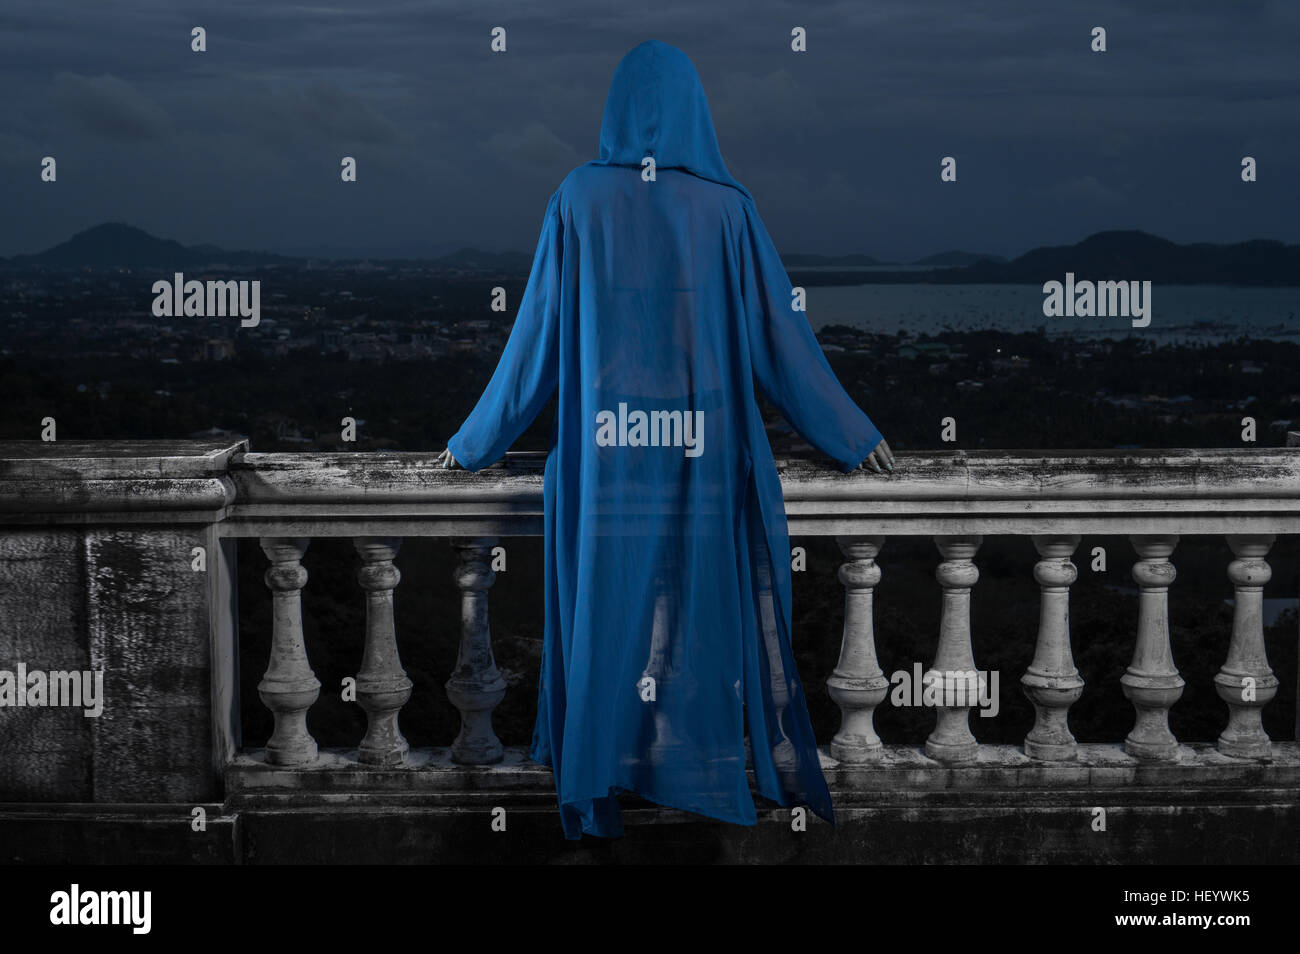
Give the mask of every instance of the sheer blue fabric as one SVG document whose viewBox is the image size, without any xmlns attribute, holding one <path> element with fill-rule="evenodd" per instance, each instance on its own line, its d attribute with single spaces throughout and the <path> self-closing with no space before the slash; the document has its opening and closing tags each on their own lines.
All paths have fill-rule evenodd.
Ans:
<svg viewBox="0 0 1300 954">
<path fill-rule="evenodd" d="M 753 824 L 757 815 L 746 774 L 747 744 L 759 794 L 783 806 L 805 805 L 833 824 L 833 811 L 791 646 L 790 550 L 781 488 L 754 390 L 755 382 L 798 432 L 847 471 L 859 466 L 882 436 L 839 384 L 802 312 L 793 310 L 791 284 L 749 193 L 729 176 L 719 151 L 703 90 L 691 60 L 671 46 L 652 40 L 631 50 L 614 74 L 601 130 L 601 158 L 572 170 L 548 202 L 531 271 L 506 348 L 479 402 L 447 446 L 465 468 L 475 471 L 498 460 L 558 390 L 558 409 L 545 469 L 545 636 L 531 757 L 553 768 L 564 835 L 622 835 L 619 792 L 729 822 Z M 641 177 L 645 156 L 657 159 L 654 181 Z"/>
</svg>

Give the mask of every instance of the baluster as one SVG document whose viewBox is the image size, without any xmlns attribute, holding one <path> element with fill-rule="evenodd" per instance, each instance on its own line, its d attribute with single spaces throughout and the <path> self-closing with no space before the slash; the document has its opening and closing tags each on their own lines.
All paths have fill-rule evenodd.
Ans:
<svg viewBox="0 0 1300 954">
<path fill-rule="evenodd" d="M 1136 712 L 1135 724 L 1124 743 L 1125 752 L 1135 757 L 1150 760 L 1177 760 L 1178 744 L 1168 725 L 1169 710 L 1181 696 L 1185 684 L 1173 662 L 1168 625 L 1167 592 L 1176 575 L 1175 567 L 1167 560 L 1178 543 L 1178 535 L 1164 535 L 1131 535 L 1130 539 L 1140 558 L 1131 572 L 1140 589 L 1138 633 L 1133 658 L 1121 682 L 1124 694 L 1134 705 Z"/>
<path fill-rule="evenodd" d="M 874 590 L 881 578 L 881 571 L 874 560 L 883 544 L 883 537 L 837 537 L 837 543 L 848 560 L 839 567 L 838 577 L 845 589 L 845 615 L 839 661 L 827 682 L 828 693 L 841 709 L 841 726 L 831 742 L 831 754 L 838 762 L 863 763 L 879 758 L 883 750 L 881 741 L 874 728 L 874 711 L 887 695 L 889 683 L 878 663 L 874 636 L 873 607 Z"/>
<path fill-rule="evenodd" d="M 461 728 L 451 750 L 452 761 L 463 764 L 488 764 L 503 760 L 503 748 L 492 727 L 492 712 L 504 697 L 506 684 L 495 663 L 491 644 L 487 592 L 495 580 L 495 573 L 490 567 L 491 551 L 497 542 L 497 537 L 458 538 L 452 541 L 459 553 L 459 564 L 453 576 L 462 593 L 462 627 L 456 667 L 446 685 L 447 696 L 461 714 Z"/>
<path fill-rule="evenodd" d="M 412 683 L 402 667 L 396 642 L 394 620 L 394 590 L 402 576 L 392 562 L 402 542 L 397 538 L 359 537 L 352 541 L 363 562 L 357 573 L 359 583 L 366 592 L 366 625 L 362 665 L 356 677 L 357 702 L 367 713 L 367 729 L 359 747 L 358 759 L 362 764 L 390 766 L 404 764 L 410 748 L 398 725 L 398 714 L 411 695 Z"/>
<path fill-rule="evenodd" d="M 272 564 L 264 575 L 265 584 L 273 591 L 273 633 L 268 669 L 258 686 L 259 697 L 274 715 L 274 729 L 266 748 L 266 761 L 276 765 L 300 765 L 314 761 L 318 753 L 317 745 L 306 727 L 306 713 L 318 697 L 320 685 L 309 665 L 303 638 L 300 595 L 309 575 L 300 562 L 310 541 L 306 538 L 263 537 L 259 543 Z"/>
<path fill-rule="evenodd" d="M 978 745 L 969 727 L 969 713 L 975 700 L 984 694 L 986 684 L 983 675 L 976 672 L 970 638 L 970 591 L 980 575 L 973 563 L 973 556 L 982 542 L 981 535 L 950 536 L 940 535 L 934 539 L 943 559 L 936 571 L 936 578 L 943 589 L 939 642 L 933 666 L 922 676 L 927 691 L 938 691 L 941 701 L 936 708 L 936 727 L 926 741 L 925 752 L 929 757 L 946 762 L 972 761 L 978 755 Z"/>
<path fill-rule="evenodd" d="M 1272 752 L 1270 739 L 1262 727 L 1262 707 L 1277 695 L 1278 680 L 1268 664 L 1263 636 L 1263 587 L 1271 577 L 1271 570 L 1265 558 L 1275 539 L 1272 534 L 1232 534 L 1225 537 L 1236 559 L 1229 564 L 1228 574 L 1235 591 L 1232 631 L 1227 659 L 1214 680 L 1218 695 L 1230 706 L 1228 725 L 1218 739 L 1217 749 L 1225 755 L 1242 758 L 1269 758 Z"/>
<path fill-rule="evenodd" d="M 1025 753 L 1034 759 L 1064 761 L 1077 759 L 1077 744 L 1068 726 L 1069 707 L 1080 698 L 1084 684 L 1073 661 L 1069 625 L 1069 587 L 1077 578 L 1077 569 L 1070 559 L 1080 542 L 1080 535 L 1034 535 L 1033 542 L 1041 559 L 1034 566 L 1034 576 L 1040 587 L 1040 617 L 1034 658 L 1021 680 L 1023 690 L 1036 709 L 1035 723 L 1024 742 Z"/>
</svg>

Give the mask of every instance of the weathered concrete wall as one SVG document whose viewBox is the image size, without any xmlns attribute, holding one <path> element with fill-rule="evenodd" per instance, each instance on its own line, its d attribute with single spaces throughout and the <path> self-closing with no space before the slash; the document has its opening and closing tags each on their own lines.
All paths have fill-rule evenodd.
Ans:
<svg viewBox="0 0 1300 954">
<path fill-rule="evenodd" d="M 213 797 L 209 646 L 211 641 L 207 573 L 191 570 L 191 550 L 204 543 L 202 527 L 150 529 L 136 527 L 113 530 L 90 529 L 85 535 L 87 639 L 93 667 L 105 669 L 105 707 L 102 717 L 91 720 L 94 758 L 93 802 L 203 800 Z"/>
<path fill-rule="evenodd" d="M 86 621 L 86 588 L 83 535 L 79 529 L 0 529 L 0 665 L 0 669 L 14 670 L 20 660 L 32 668 L 51 670 L 85 670 L 91 668 Z M 93 786 L 92 721 L 75 708 L 0 708 L 0 748 L 4 757 L 4 771 L 0 773 L 0 801 L 90 801 Z"/>
<path fill-rule="evenodd" d="M 1007 791 L 979 799 L 898 793 L 875 804 L 847 803 L 837 794 L 837 830 L 814 818 L 804 832 L 793 831 L 786 809 L 764 810 L 753 828 L 674 816 L 646 803 L 625 808 L 626 835 L 619 839 L 563 839 L 552 794 L 462 793 L 453 804 L 368 797 L 330 804 L 298 805 L 282 802 L 236 807 L 207 804 L 207 831 L 193 832 L 187 812 L 98 811 L 81 805 L 43 813 L 0 807 L 0 858 L 9 863 L 92 863 L 113 862 L 286 864 L 715 863 L 976 864 L 1294 864 L 1300 860 L 1300 804 L 1247 790 L 1206 799 L 1193 793 L 1164 792 L 1108 798 L 1107 831 L 1095 832 L 1089 823 L 1098 793 L 1050 793 L 1022 799 Z M 507 808 L 507 832 L 493 831 L 490 812 L 497 805 Z"/>
<path fill-rule="evenodd" d="M 0 669 L 14 671 L 21 661 L 28 671 L 103 671 L 103 711 L 98 717 L 87 717 L 79 706 L 0 707 L 6 770 L 0 773 L 0 801 L 183 801 L 210 798 L 214 795 L 210 649 L 213 613 L 206 573 L 191 570 L 191 550 L 205 543 L 204 527 L 139 527 L 46 530 L 0 530 L 0 578 L 7 582 L 0 594 Z"/>
<path fill-rule="evenodd" d="M 171 446 L 105 444 L 99 445 L 0 445 L 0 681 L 9 673 L 102 673 L 101 714 L 88 716 L 83 705 L 19 705 L 0 696 L 0 802 L 193 803 L 221 797 L 221 768 L 235 749 L 235 623 L 229 561 L 235 542 L 218 538 L 214 528 L 232 494 L 222 478 L 227 457 L 197 443 L 190 451 Z M 204 548 L 206 568 L 194 568 L 196 547 Z M 9 676 L 10 692 L 28 690 Z"/>
</svg>

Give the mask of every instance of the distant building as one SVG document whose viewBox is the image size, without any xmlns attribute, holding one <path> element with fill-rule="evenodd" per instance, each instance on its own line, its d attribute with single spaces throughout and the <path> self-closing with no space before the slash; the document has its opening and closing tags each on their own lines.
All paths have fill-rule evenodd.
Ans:
<svg viewBox="0 0 1300 954">
<path fill-rule="evenodd" d="M 204 343 L 203 352 L 203 359 L 210 361 L 228 360 L 234 356 L 235 352 L 233 339 L 209 339 Z"/>
</svg>

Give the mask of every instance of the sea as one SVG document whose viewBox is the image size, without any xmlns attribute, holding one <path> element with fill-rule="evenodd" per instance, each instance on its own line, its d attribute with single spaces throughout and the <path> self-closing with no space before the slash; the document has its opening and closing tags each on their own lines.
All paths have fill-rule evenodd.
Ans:
<svg viewBox="0 0 1300 954">
<path fill-rule="evenodd" d="M 1050 317 L 1043 315 L 1044 294 L 1040 284 L 994 284 L 868 283 L 859 285 L 807 286 L 807 314 L 815 330 L 836 323 L 872 332 L 894 334 L 904 330 L 915 336 L 946 331 L 996 330 L 1013 333 L 1041 330 L 1050 336 L 1076 336 L 1082 338 L 1122 338 L 1135 335 L 1158 344 L 1212 344 L 1244 336 L 1256 339 L 1300 341 L 1300 287 L 1249 287 L 1214 285 L 1152 285 L 1150 324 L 1136 329 L 1129 317 Z M 897 268 L 864 267 L 863 271 L 901 271 Z M 827 269 L 840 272 L 854 269 Z"/>
</svg>

